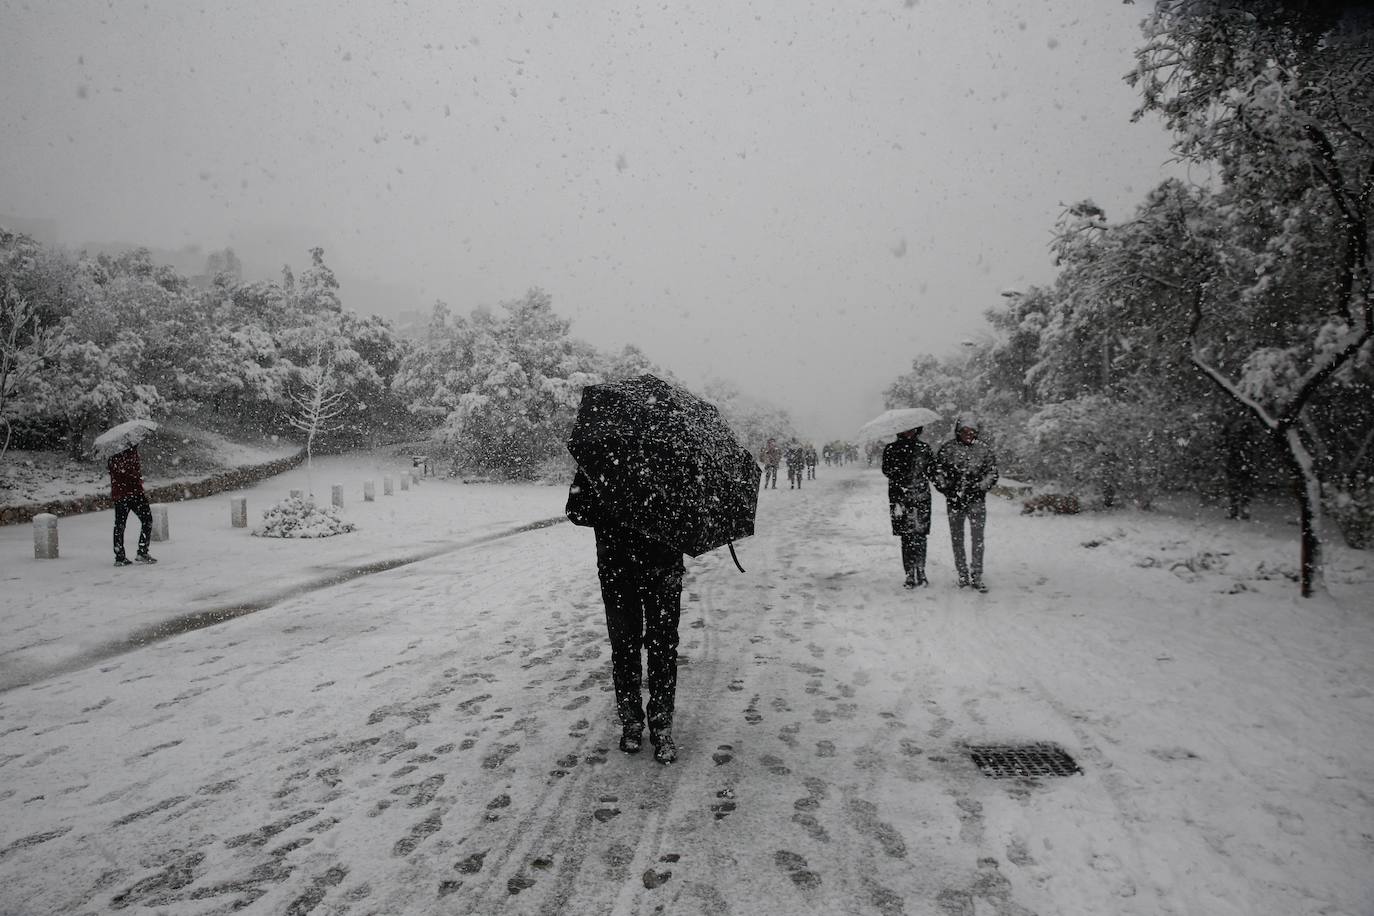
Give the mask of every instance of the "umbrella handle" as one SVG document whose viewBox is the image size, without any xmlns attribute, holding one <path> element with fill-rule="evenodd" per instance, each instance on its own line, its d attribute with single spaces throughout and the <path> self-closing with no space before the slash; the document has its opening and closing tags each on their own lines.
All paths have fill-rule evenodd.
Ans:
<svg viewBox="0 0 1374 916">
<path fill-rule="evenodd" d="M 727 542 L 732 559 L 741 573 L 745 573 L 746 572 L 739 562 L 732 542 Z"/>
</svg>

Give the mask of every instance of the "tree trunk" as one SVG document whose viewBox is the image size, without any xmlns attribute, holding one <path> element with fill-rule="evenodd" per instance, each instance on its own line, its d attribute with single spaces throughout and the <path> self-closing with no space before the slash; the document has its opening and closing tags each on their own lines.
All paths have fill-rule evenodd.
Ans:
<svg viewBox="0 0 1374 916">
<path fill-rule="evenodd" d="M 1312 597 L 1319 591 L 1324 591 L 1324 576 L 1320 530 L 1321 496 L 1321 483 L 1311 456 L 1302 440 L 1296 425 L 1290 425 L 1283 432 L 1288 458 L 1296 475 L 1295 488 L 1299 504 L 1301 532 L 1300 567 L 1300 587 L 1302 597 Z"/>
</svg>

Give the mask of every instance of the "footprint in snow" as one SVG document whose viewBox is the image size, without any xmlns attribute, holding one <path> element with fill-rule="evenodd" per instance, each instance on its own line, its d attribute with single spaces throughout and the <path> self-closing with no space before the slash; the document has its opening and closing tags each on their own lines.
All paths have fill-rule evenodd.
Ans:
<svg viewBox="0 0 1374 916">
<path fill-rule="evenodd" d="M 785 850 L 778 850 L 774 856 L 775 864 L 798 886 L 804 889 L 814 889 L 822 883 L 821 878 L 817 873 L 809 869 L 807 860 L 801 855 Z"/>
<path fill-rule="evenodd" d="M 711 805 L 710 808 L 716 820 L 721 820 L 728 816 L 736 810 L 737 806 L 734 800 L 734 792 L 728 787 L 717 792 L 716 797 L 723 800 Z"/>
<path fill-rule="evenodd" d="M 454 865 L 454 869 L 463 874 L 475 874 L 481 871 L 488 851 L 484 851 L 471 854 L 458 862 Z"/>
</svg>

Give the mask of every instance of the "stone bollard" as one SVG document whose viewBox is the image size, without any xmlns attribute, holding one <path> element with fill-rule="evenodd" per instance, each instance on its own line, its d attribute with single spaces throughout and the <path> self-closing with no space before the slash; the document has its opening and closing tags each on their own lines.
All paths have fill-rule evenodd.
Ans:
<svg viewBox="0 0 1374 916">
<path fill-rule="evenodd" d="M 290 492 L 290 497 L 294 499 L 304 499 L 304 491 L 301 489 L 291 489 Z"/>
<path fill-rule="evenodd" d="M 247 502 L 246 497 L 230 498 L 231 520 L 231 526 L 238 528 L 247 527 Z"/>
<path fill-rule="evenodd" d="M 344 504 L 344 488 L 342 484 L 333 484 L 331 487 L 331 502 L 334 507 L 343 508 Z"/>
<path fill-rule="evenodd" d="M 393 495 L 393 482 L 392 477 L 388 475 L 383 477 L 383 494 L 387 496 Z"/>
<path fill-rule="evenodd" d="M 58 516 L 48 513 L 42 513 L 33 517 L 34 553 L 36 559 L 57 559 L 59 555 L 58 530 Z"/>
<path fill-rule="evenodd" d="M 150 506 L 153 522 L 151 536 L 151 541 L 160 542 L 169 540 L 168 507 L 162 504 Z"/>
<path fill-rule="evenodd" d="M 402 491 L 408 491 L 410 488 L 410 475 L 407 471 L 400 475 L 400 487 Z"/>
<path fill-rule="evenodd" d="M 365 502 L 370 502 L 375 501 L 375 486 L 374 481 L 370 480 L 364 481 L 363 490 L 363 498 Z"/>
</svg>

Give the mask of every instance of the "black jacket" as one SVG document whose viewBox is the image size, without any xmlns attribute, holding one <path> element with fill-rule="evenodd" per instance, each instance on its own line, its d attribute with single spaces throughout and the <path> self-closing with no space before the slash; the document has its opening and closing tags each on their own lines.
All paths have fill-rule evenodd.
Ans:
<svg viewBox="0 0 1374 916">
<path fill-rule="evenodd" d="M 617 520 L 609 517 L 603 505 L 593 489 L 589 479 L 579 466 L 570 487 L 565 513 L 570 521 L 577 525 L 589 527 L 595 527 L 616 524 Z"/>
<path fill-rule="evenodd" d="M 934 486 L 946 497 L 947 505 L 951 510 L 961 511 L 977 501 L 983 500 L 986 494 L 997 482 L 999 475 L 995 453 L 985 443 L 976 440 L 970 444 L 965 444 L 956 438 L 945 443 L 937 453 L 933 474 Z"/>
<path fill-rule="evenodd" d="M 917 437 L 899 439 L 885 446 L 882 453 L 881 470 L 888 479 L 888 492 L 889 502 L 895 504 L 910 505 L 923 499 L 929 502 L 930 494 L 930 481 L 935 455 L 929 446 Z"/>
</svg>

